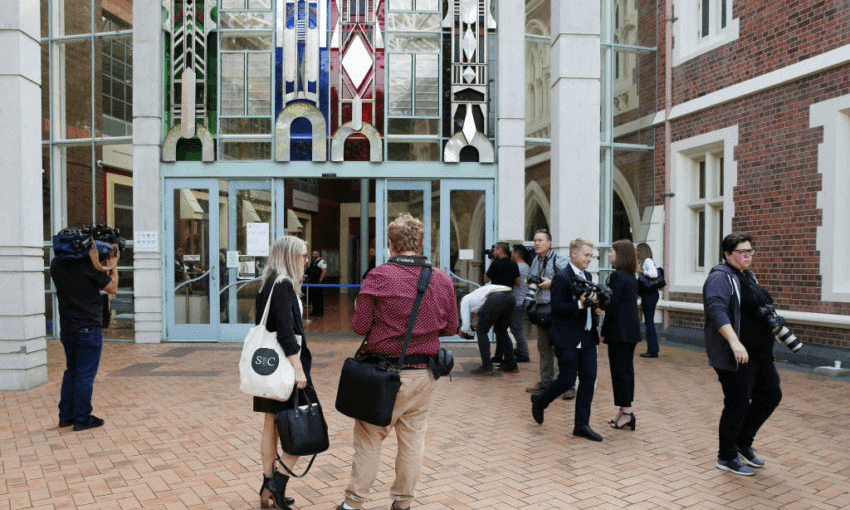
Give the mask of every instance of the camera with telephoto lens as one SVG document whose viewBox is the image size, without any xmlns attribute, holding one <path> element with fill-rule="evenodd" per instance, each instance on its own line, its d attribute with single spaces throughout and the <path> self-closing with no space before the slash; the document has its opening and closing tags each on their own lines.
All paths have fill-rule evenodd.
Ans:
<svg viewBox="0 0 850 510">
<path fill-rule="evenodd" d="M 539 290 L 539 286 L 544 280 L 541 276 L 537 275 L 529 275 L 526 281 L 527 287 L 524 299 L 524 305 L 528 308 L 532 306 L 535 302 L 535 298 Z"/>
<path fill-rule="evenodd" d="M 491 247 L 490 249 L 486 249 L 483 251 L 484 255 L 486 255 L 488 259 L 492 260 L 494 256 L 493 250 Z"/>
<path fill-rule="evenodd" d="M 795 353 L 803 347 L 803 343 L 785 326 L 786 320 L 777 313 L 772 305 L 764 305 L 759 308 L 760 313 L 769 326 L 774 337 L 777 341 L 786 345 L 791 351 Z"/>
<path fill-rule="evenodd" d="M 584 305 L 589 308 L 594 307 L 604 310 L 611 299 L 613 294 L 612 290 L 606 285 L 602 285 L 578 278 L 573 278 L 570 290 L 573 296 L 577 296 L 586 295 Z M 590 293 L 596 293 L 596 299 L 590 299 Z"/>
</svg>

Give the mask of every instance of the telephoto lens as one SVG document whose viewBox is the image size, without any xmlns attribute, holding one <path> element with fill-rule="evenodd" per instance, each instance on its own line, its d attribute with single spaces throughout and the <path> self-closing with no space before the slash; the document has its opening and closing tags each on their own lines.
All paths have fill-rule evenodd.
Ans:
<svg viewBox="0 0 850 510">
<path fill-rule="evenodd" d="M 791 351 L 796 353 L 798 351 L 803 347 L 803 344 L 786 326 L 782 326 L 773 330 L 773 334 L 776 340 L 786 345 Z"/>
</svg>

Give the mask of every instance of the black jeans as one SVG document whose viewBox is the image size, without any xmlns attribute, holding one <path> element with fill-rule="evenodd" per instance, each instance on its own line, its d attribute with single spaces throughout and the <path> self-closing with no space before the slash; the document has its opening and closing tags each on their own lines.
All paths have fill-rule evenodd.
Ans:
<svg viewBox="0 0 850 510">
<path fill-rule="evenodd" d="M 738 448 L 746 448 L 751 447 L 755 436 L 760 428 L 770 416 L 781 400 L 782 396 L 778 374 L 772 360 L 753 360 L 741 366 L 738 372 L 715 369 L 724 392 L 724 405 L 719 424 L 719 444 L 718 459 L 728 461 L 737 457 Z"/>
<path fill-rule="evenodd" d="M 495 328 L 497 348 L 503 355 L 502 367 L 511 367 L 516 364 L 513 347 L 508 334 L 508 329 L 510 325 L 510 320 L 515 307 L 515 300 L 511 292 L 492 292 L 478 311 L 478 320 L 475 330 L 483 366 L 488 367 L 492 366 L 490 354 L 490 342 L 488 333 L 491 327 Z"/>
<path fill-rule="evenodd" d="M 608 355 L 615 405 L 621 407 L 631 407 L 634 396 L 634 367 L 633 360 L 636 343 L 616 342 L 608 343 Z"/>
</svg>

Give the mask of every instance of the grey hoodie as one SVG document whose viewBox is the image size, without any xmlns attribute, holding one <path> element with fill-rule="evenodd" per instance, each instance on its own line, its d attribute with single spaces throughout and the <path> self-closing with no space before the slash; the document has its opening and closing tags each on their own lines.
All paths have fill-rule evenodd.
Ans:
<svg viewBox="0 0 850 510">
<path fill-rule="evenodd" d="M 740 281 L 736 270 L 724 262 L 712 268 L 703 286 L 703 298 L 705 318 L 704 333 L 709 364 L 716 369 L 738 371 L 738 364 L 727 340 L 720 334 L 719 330 L 723 325 L 731 324 L 736 334 L 740 334 Z"/>
</svg>

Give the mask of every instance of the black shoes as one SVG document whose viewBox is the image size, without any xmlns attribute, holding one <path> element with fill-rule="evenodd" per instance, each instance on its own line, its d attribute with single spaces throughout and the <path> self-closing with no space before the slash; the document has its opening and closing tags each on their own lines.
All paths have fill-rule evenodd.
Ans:
<svg viewBox="0 0 850 510">
<path fill-rule="evenodd" d="M 623 429 L 628 428 L 633 431 L 635 430 L 636 426 L 636 418 L 634 413 L 628 413 L 623 416 L 629 416 L 630 420 L 618 426 L 616 419 L 609 420 L 609 424 L 610 424 L 612 428 L 619 429 Z"/>
<path fill-rule="evenodd" d="M 267 508 L 272 507 L 287 510 L 291 510 L 289 505 L 294 504 L 294 499 L 285 496 L 285 490 L 289 477 L 279 472 L 275 471 L 272 478 L 264 477 L 262 486 L 259 492 L 260 500 L 260 504 L 262 508 Z"/>
<path fill-rule="evenodd" d="M 72 426 L 75 422 L 72 420 L 64 420 L 60 419 L 58 425 L 59 428 L 64 428 Z"/>
<path fill-rule="evenodd" d="M 482 365 L 470 371 L 471 375 L 494 375 L 494 370 L 492 366 L 487 367 L 487 366 Z"/>
<path fill-rule="evenodd" d="M 93 415 L 90 415 L 86 420 L 82 421 L 75 422 L 73 425 L 73 431 L 81 431 L 85 430 L 99 427 L 104 425 L 104 420 Z"/>
<path fill-rule="evenodd" d="M 643 353 L 642 352 L 639 356 L 643 358 L 658 358 L 658 352 L 651 353 L 647 352 Z"/>
<path fill-rule="evenodd" d="M 600 435 L 595 432 L 587 425 L 581 426 L 576 426 L 573 431 L 573 436 L 583 437 L 590 440 L 595 441 L 601 441 L 604 439 Z"/>
<path fill-rule="evenodd" d="M 756 456 L 755 452 L 751 446 L 746 448 L 739 448 L 738 451 L 739 452 L 738 459 L 752 467 L 759 468 L 764 467 L 765 461 Z"/>
<path fill-rule="evenodd" d="M 500 367 L 500 371 L 506 373 L 519 373 L 519 369 L 517 364 L 515 363 L 512 365 L 501 365 Z"/>
<path fill-rule="evenodd" d="M 531 403 L 532 405 L 531 410 L 532 416 L 537 424 L 542 424 L 544 420 L 544 408 L 539 401 L 541 395 L 536 393 L 531 395 Z"/>
</svg>

